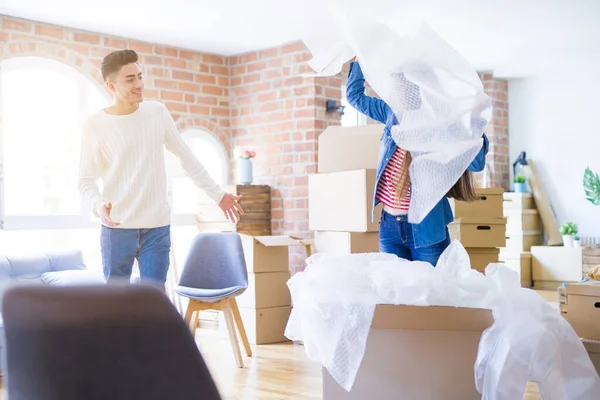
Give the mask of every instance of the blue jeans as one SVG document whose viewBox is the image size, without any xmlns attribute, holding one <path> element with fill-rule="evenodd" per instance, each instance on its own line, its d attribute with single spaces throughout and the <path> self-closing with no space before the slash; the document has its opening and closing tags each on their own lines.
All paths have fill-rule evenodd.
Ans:
<svg viewBox="0 0 600 400">
<path fill-rule="evenodd" d="M 446 236 L 444 240 L 432 245 L 415 248 L 413 237 L 411 224 L 407 222 L 407 215 L 394 216 L 382 210 L 382 214 L 380 222 L 379 243 L 380 252 L 390 253 L 411 261 L 421 261 L 428 262 L 435 267 L 441 255 L 451 242 L 447 227 L 446 230 Z"/>
<path fill-rule="evenodd" d="M 134 260 L 137 259 L 140 271 L 141 282 L 164 287 L 166 281 L 170 258 L 171 238 L 169 225 L 163 227 L 148 229 L 121 229 L 102 226 L 101 231 L 101 250 L 104 275 L 108 282 L 123 281 L 130 281 Z"/>
</svg>

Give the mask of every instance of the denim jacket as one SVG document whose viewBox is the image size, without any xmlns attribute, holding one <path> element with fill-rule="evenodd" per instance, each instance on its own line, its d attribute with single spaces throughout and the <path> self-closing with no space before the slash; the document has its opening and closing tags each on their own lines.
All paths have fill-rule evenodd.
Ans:
<svg viewBox="0 0 600 400">
<path fill-rule="evenodd" d="M 365 80 L 361 69 L 358 63 L 353 62 L 350 68 L 347 85 L 347 100 L 355 109 L 373 119 L 385 124 L 385 127 L 380 142 L 379 156 L 375 186 L 375 193 L 373 201 L 373 210 L 380 202 L 376 197 L 376 188 L 388 162 L 396 150 L 397 146 L 391 136 L 391 127 L 397 123 L 396 117 L 389 106 L 383 100 L 365 95 Z M 428 246 L 441 242 L 447 237 L 447 225 L 453 221 L 454 217 L 448 200 L 445 196 L 419 224 L 411 224 L 414 242 L 416 248 Z M 483 142 L 481 150 L 468 167 L 468 171 L 479 172 L 485 168 L 485 159 L 489 146 L 488 138 L 483 132 L 482 126 L 482 134 Z"/>
</svg>

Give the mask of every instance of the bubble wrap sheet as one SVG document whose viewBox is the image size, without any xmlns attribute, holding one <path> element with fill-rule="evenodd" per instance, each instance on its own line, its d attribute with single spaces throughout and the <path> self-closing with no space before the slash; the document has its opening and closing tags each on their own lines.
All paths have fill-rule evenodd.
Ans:
<svg viewBox="0 0 600 400">
<path fill-rule="evenodd" d="M 534 291 L 522 288 L 517 274 L 502 264 L 490 264 L 484 275 L 470 268 L 468 255 L 458 240 L 453 242 L 443 254 L 435 268 L 429 263 L 408 261 L 389 254 L 379 253 L 338 256 L 316 254 L 307 259 L 307 269 L 294 275 L 288 283 L 294 306 L 284 334 L 290 339 L 302 341 L 308 357 L 321 363 L 344 389 L 350 391 L 364 355 L 367 339 L 376 304 L 396 304 L 420 306 L 449 306 L 492 309 L 495 323 L 483 333 L 474 370 L 476 387 L 484 400 L 514 400 L 523 398 L 527 381 L 537 381 L 544 400 L 596 400 L 600 391 L 600 380 L 579 338 L 564 318 Z"/>
<path fill-rule="evenodd" d="M 483 145 L 483 130 L 491 118 L 491 100 L 484 92 L 483 85 L 476 72 L 462 56 L 425 24 L 412 35 L 400 36 L 387 26 L 364 18 L 348 15 L 341 5 L 331 16 L 331 22 L 303 40 L 313 57 L 309 64 L 317 76 L 330 76 L 340 73 L 344 64 L 356 55 L 366 80 L 379 96 L 390 106 L 398 121 L 392 130 L 392 136 L 397 145 L 411 152 L 412 162 L 409 171 L 412 187 L 408 220 L 412 223 L 420 223 L 434 207 L 447 193 L 469 166 Z"/>
</svg>

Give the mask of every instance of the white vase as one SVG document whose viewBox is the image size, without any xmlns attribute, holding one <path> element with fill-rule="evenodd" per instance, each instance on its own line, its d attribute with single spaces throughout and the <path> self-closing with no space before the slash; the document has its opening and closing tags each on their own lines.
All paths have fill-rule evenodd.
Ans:
<svg viewBox="0 0 600 400">
<path fill-rule="evenodd" d="M 238 182 L 243 185 L 248 185 L 252 183 L 253 179 L 253 167 L 251 159 L 243 159 L 243 158 L 239 160 L 238 167 Z"/>
<path fill-rule="evenodd" d="M 574 240 L 573 244 L 575 248 L 577 248 L 581 247 L 580 242 L 580 240 Z"/>
<path fill-rule="evenodd" d="M 570 248 L 574 247 L 574 235 L 562 235 L 563 239 L 564 247 L 570 247 Z"/>
</svg>

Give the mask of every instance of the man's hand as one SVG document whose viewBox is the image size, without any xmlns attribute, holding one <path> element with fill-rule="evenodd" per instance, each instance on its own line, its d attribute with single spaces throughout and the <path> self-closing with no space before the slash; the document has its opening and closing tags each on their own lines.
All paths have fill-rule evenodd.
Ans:
<svg viewBox="0 0 600 400">
<path fill-rule="evenodd" d="M 112 204 L 109 202 L 110 203 L 103 204 L 98 211 L 100 217 L 103 224 L 108 227 L 116 227 L 120 225 L 121 224 L 117 222 L 113 222 L 111 218 L 110 217 L 110 213 L 112 208 Z"/>
<path fill-rule="evenodd" d="M 225 215 L 231 222 L 235 222 L 239 221 L 239 214 L 243 214 L 243 210 L 241 206 L 237 202 L 242 196 L 233 195 L 228 193 L 226 193 L 219 204 L 219 206 L 223 211 Z"/>
</svg>

